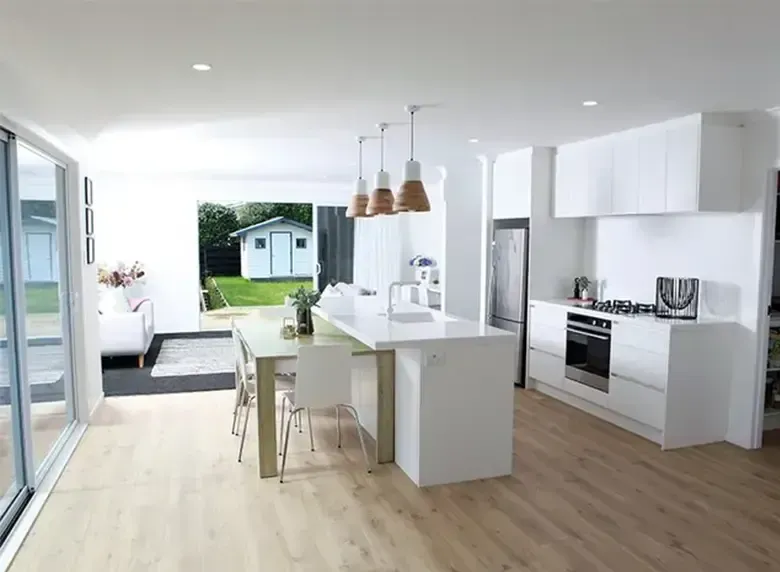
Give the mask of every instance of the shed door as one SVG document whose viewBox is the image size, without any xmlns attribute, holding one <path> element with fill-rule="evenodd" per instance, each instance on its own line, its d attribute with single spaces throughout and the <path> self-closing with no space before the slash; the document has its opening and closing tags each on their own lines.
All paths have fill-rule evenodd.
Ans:
<svg viewBox="0 0 780 572">
<path fill-rule="evenodd" d="M 271 277 L 287 277 L 292 276 L 292 233 L 288 232 L 270 232 Z"/>
<path fill-rule="evenodd" d="M 38 281 L 45 282 L 53 281 L 53 260 L 52 237 L 52 233 L 27 233 L 26 238 L 28 275 L 27 280 L 36 282 Z"/>
</svg>

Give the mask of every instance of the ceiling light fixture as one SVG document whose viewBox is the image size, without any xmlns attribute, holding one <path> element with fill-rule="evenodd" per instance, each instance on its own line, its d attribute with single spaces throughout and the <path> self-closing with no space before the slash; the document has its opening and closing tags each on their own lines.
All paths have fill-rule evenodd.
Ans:
<svg viewBox="0 0 780 572">
<path fill-rule="evenodd" d="M 472 138 L 468 140 L 470 144 L 471 143 L 478 143 L 479 141 L 480 140 L 476 138 Z"/>
<path fill-rule="evenodd" d="M 376 126 L 380 129 L 380 170 L 376 173 L 375 182 L 375 187 L 370 196 L 366 210 L 368 216 L 383 214 L 389 215 L 396 214 L 394 210 L 394 199 L 393 194 L 390 188 L 390 176 L 384 169 L 384 133 L 388 126 L 388 123 L 381 123 Z"/>
<path fill-rule="evenodd" d="M 585 100 L 587 101 L 583 101 L 582 105 L 586 107 L 593 107 L 598 105 L 598 102 L 594 100 Z"/>
<path fill-rule="evenodd" d="M 419 162 L 414 159 L 414 114 L 422 107 L 418 105 L 408 105 L 405 109 L 410 115 L 410 159 L 405 163 L 404 170 L 404 180 L 400 187 L 394 203 L 393 208 L 396 212 L 428 212 L 432 209 L 421 179 L 421 166 Z"/>
<path fill-rule="evenodd" d="M 201 63 L 197 63 L 192 65 L 193 70 L 202 72 L 209 71 L 213 68 L 210 64 Z"/>
<path fill-rule="evenodd" d="M 367 181 L 362 177 L 363 169 L 363 144 L 366 139 L 364 136 L 358 136 L 357 140 L 359 148 L 358 161 L 358 177 L 355 184 L 355 190 L 351 197 L 346 213 L 346 217 L 351 218 L 364 218 L 372 216 L 366 213 L 366 209 L 369 199 L 367 189 Z"/>
</svg>

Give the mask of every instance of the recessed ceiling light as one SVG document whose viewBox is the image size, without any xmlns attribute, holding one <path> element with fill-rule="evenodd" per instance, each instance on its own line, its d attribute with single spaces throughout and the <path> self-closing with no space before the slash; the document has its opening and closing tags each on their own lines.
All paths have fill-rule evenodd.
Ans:
<svg viewBox="0 0 780 572">
<path fill-rule="evenodd" d="M 582 105 L 586 107 L 593 107 L 598 105 L 598 102 L 594 100 L 585 100 L 587 101 L 583 101 Z"/>
<path fill-rule="evenodd" d="M 468 141 L 471 143 L 478 143 L 479 141 L 479 139 L 475 138 L 470 138 Z"/>
<path fill-rule="evenodd" d="M 210 71 L 212 68 L 212 66 L 208 64 L 202 63 L 197 63 L 192 65 L 192 68 L 196 71 Z"/>
</svg>

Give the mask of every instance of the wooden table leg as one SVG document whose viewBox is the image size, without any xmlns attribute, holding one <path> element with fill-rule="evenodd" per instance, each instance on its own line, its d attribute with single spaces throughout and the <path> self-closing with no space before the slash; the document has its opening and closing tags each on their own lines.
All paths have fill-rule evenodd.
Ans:
<svg viewBox="0 0 780 572">
<path fill-rule="evenodd" d="M 395 433 L 394 429 L 395 417 L 394 413 L 395 405 L 395 353 L 392 349 L 388 351 L 380 351 L 376 352 L 377 368 L 377 380 L 378 384 L 377 391 L 377 424 L 376 463 L 389 463 L 394 461 L 394 445 Z"/>
<path fill-rule="evenodd" d="M 261 478 L 277 476 L 276 408 L 275 403 L 275 358 L 256 358 L 257 387 L 257 401 L 256 405 L 257 419 L 258 470 Z"/>
</svg>

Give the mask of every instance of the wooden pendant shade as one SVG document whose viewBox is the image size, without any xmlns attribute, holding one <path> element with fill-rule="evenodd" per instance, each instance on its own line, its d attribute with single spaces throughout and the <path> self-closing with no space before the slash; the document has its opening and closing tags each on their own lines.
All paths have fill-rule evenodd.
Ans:
<svg viewBox="0 0 780 572">
<path fill-rule="evenodd" d="M 367 216 L 381 215 L 379 214 L 390 215 L 395 214 L 393 209 L 394 199 L 392 191 L 388 189 L 381 189 L 377 188 L 371 193 L 366 210 Z"/>
<path fill-rule="evenodd" d="M 389 215 L 396 214 L 393 209 L 394 201 L 393 193 L 390 189 L 390 180 L 389 173 L 381 169 L 376 175 L 375 183 L 375 187 L 370 195 L 366 211 L 369 216 L 384 214 L 382 215 Z"/>
<path fill-rule="evenodd" d="M 423 185 L 422 181 L 405 181 L 400 187 L 394 203 L 394 210 L 398 212 L 428 212 L 432 209 Z"/>
<path fill-rule="evenodd" d="M 394 209 L 398 212 L 428 212 L 432 209 L 423 184 L 421 180 L 421 168 L 420 163 L 414 160 L 410 160 L 405 164 L 404 171 L 404 181 L 401 185 L 395 200 Z"/>
<path fill-rule="evenodd" d="M 372 216 L 372 215 L 367 214 L 366 210 L 369 200 L 368 194 L 352 194 L 346 213 L 347 218 L 366 218 Z"/>
</svg>

